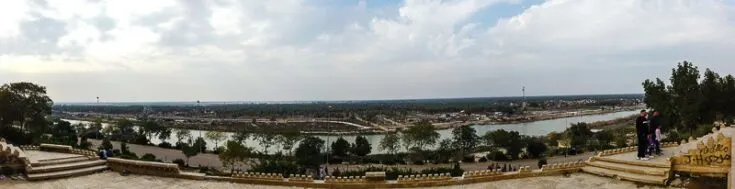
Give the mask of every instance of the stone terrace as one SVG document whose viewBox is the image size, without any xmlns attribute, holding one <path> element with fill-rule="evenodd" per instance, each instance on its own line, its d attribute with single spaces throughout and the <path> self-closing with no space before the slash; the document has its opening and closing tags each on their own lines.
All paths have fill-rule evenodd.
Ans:
<svg viewBox="0 0 735 189">
<path fill-rule="evenodd" d="M 225 182 L 191 180 L 139 175 L 122 176 L 118 173 L 114 172 L 105 172 L 103 173 L 64 179 L 35 182 L 23 182 L 19 181 L 5 182 L 0 182 L 0 188 L 7 189 L 36 189 L 43 188 L 66 189 L 96 189 L 100 188 L 119 189 L 145 189 L 160 188 L 183 189 L 199 189 L 203 188 L 222 189 L 275 188 L 295 188 L 293 187 L 254 185 Z M 508 189 L 514 188 L 535 189 L 585 189 L 589 188 L 604 189 L 638 188 L 636 185 L 630 182 L 622 182 L 613 180 L 606 178 L 581 173 L 579 174 L 574 174 L 569 177 L 559 176 L 550 176 L 505 180 L 475 184 L 451 186 L 436 187 L 442 189 Z M 645 189 L 655 189 L 672 188 L 670 187 L 646 186 L 640 188 Z"/>
</svg>

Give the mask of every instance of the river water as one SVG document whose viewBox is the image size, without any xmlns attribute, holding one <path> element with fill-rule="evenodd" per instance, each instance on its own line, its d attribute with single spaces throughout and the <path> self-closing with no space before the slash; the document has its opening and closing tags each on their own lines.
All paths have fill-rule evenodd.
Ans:
<svg viewBox="0 0 735 189">
<path fill-rule="evenodd" d="M 540 121 L 525 123 L 486 125 L 477 125 L 471 126 L 476 130 L 478 135 L 482 136 L 487 132 L 502 129 L 510 131 L 517 131 L 524 135 L 540 136 L 545 135 L 551 132 L 560 132 L 565 130 L 571 123 L 586 122 L 592 122 L 610 120 L 630 116 L 635 114 L 639 111 L 626 111 L 622 112 L 594 115 L 580 116 Z M 216 145 L 215 141 L 210 140 L 205 137 L 206 131 L 198 130 L 189 130 L 193 138 L 202 137 L 206 139 L 208 149 L 214 149 L 217 145 L 221 146 L 226 141 L 219 141 Z M 384 135 L 380 134 L 365 135 L 372 146 L 372 150 L 371 154 L 382 153 L 386 152 L 379 150 L 378 146 Z M 246 146 L 251 147 L 255 150 L 263 152 L 266 149 L 251 137 L 246 142 Z M 327 146 L 338 139 L 341 136 L 325 135 L 315 135 L 325 141 Z M 451 129 L 438 130 L 440 134 L 440 140 L 451 138 Z M 279 145 L 275 145 L 268 148 L 269 153 L 279 151 L 283 148 Z M 166 141 L 174 145 L 177 141 L 176 133 L 172 132 L 171 137 Z M 93 122 L 77 120 L 71 120 L 63 119 L 73 124 L 81 123 L 87 125 Z M 346 135 L 341 137 L 352 143 L 354 142 L 356 135 Z M 163 142 L 154 136 L 151 140 L 152 143 L 157 144 Z M 225 132 L 228 140 L 234 133 Z M 103 128 L 111 124 L 103 123 Z"/>
</svg>

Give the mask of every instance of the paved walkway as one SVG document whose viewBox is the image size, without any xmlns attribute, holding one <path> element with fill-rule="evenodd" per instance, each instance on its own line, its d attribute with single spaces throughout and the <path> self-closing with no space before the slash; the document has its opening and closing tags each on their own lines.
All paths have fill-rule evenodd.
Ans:
<svg viewBox="0 0 735 189">
<path fill-rule="evenodd" d="M 277 189 L 294 187 L 287 187 L 243 184 L 236 183 L 209 181 L 203 181 L 158 177 L 139 175 L 120 176 L 120 173 L 110 172 L 105 173 L 55 180 L 36 182 L 14 181 L 0 181 L 0 188 L 7 189 L 97 189 L 101 188 L 112 189 L 213 189 L 229 189 L 270 188 Z M 467 185 L 462 185 L 442 187 L 435 187 L 442 189 L 535 189 L 586 189 L 590 188 L 601 189 L 609 189 L 640 188 L 630 182 L 620 181 L 581 173 L 571 175 L 570 177 L 558 176 L 539 177 L 498 181 Z M 643 186 L 642 189 L 662 189 L 662 187 L 650 186 Z"/>
<path fill-rule="evenodd" d="M 53 159 L 57 159 L 73 157 L 81 157 L 82 155 L 73 154 L 61 153 L 51 152 L 32 150 L 26 150 L 24 152 L 32 163 L 36 163 L 40 161 Z"/>
<path fill-rule="evenodd" d="M 662 163 L 666 162 L 666 159 L 671 157 L 674 156 L 677 147 L 670 147 L 668 148 L 663 148 L 662 151 L 663 156 L 657 156 L 652 159 L 646 162 L 658 163 Z M 637 157 L 637 152 L 627 152 L 629 153 L 615 154 L 617 155 L 607 156 L 610 158 L 618 159 L 622 160 L 635 161 Z"/>
</svg>

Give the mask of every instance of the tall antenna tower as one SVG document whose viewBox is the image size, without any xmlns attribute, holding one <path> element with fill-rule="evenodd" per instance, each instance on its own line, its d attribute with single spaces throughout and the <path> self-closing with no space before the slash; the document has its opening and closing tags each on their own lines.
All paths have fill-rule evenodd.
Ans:
<svg viewBox="0 0 735 189">
<path fill-rule="evenodd" d="M 96 97 L 96 103 L 99 104 L 100 100 L 99 102 L 99 97 Z"/>
</svg>

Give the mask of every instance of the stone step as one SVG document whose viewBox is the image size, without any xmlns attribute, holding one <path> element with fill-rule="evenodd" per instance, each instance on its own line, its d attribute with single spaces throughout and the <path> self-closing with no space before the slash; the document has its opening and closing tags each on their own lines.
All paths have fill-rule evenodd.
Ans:
<svg viewBox="0 0 735 189">
<path fill-rule="evenodd" d="M 53 179 L 64 178 L 68 177 L 81 176 L 90 174 L 103 171 L 108 169 L 109 168 L 105 165 L 100 165 L 98 166 L 90 167 L 79 169 L 69 170 L 65 171 L 53 172 L 33 174 L 28 174 L 28 179 L 29 181 L 33 181 Z"/>
<path fill-rule="evenodd" d="M 626 172 L 630 173 L 646 175 L 665 176 L 670 172 L 670 168 L 661 168 L 657 167 L 641 166 L 626 164 L 602 161 L 591 161 L 586 163 L 587 165 L 601 168 L 613 170 Z"/>
<path fill-rule="evenodd" d="M 588 173 L 602 176 L 611 177 L 615 178 L 616 177 L 624 180 L 648 184 L 665 185 L 669 177 L 663 176 L 645 175 L 641 174 L 637 174 L 621 171 L 606 169 L 598 167 L 590 166 L 586 166 L 582 168 L 582 171 Z"/>
<path fill-rule="evenodd" d="M 105 160 L 86 160 L 88 161 L 83 161 L 70 163 L 51 165 L 47 166 L 35 167 L 31 167 L 31 169 L 27 171 L 29 172 L 27 173 L 38 173 L 51 172 L 68 170 L 84 168 L 102 165 L 103 165 L 107 164 Z"/>
<path fill-rule="evenodd" d="M 88 157 L 80 156 L 76 157 L 72 157 L 62 158 L 50 160 L 36 162 L 31 165 L 33 167 L 38 167 L 54 165 L 63 164 L 73 163 L 78 162 L 87 161 L 91 160 Z"/>
<path fill-rule="evenodd" d="M 636 160 L 625 160 L 607 157 L 593 157 L 592 161 L 601 161 L 614 163 L 631 165 L 638 166 L 648 167 L 659 168 L 671 168 L 671 163 L 667 161 L 663 162 L 644 161 Z M 665 158 L 663 157 L 657 157 L 660 158 Z"/>
<path fill-rule="evenodd" d="M 71 155 L 67 157 L 58 158 L 48 159 L 44 159 L 38 160 L 39 164 L 41 162 L 60 161 L 69 159 L 73 159 L 81 157 L 85 157 L 87 156 L 79 155 Z"/>
</svg>

